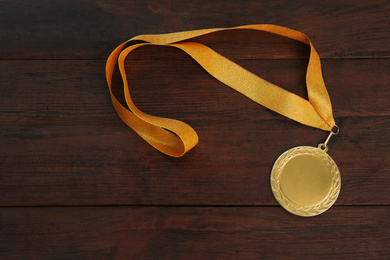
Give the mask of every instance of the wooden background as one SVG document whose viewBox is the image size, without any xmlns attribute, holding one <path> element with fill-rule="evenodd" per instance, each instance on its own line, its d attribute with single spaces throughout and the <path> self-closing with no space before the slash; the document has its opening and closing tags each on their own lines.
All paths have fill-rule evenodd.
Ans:
<svg viewBox="0 0 390 260">
<path fill-rule="evenodd" d="M 390 2 L 386 0 L 357 1 L 343 0 L 299 1 L 210 0 L 206 1 L 146 1 L 104 0 L 26 1 L 2 0 L 0 7 L 0 259 L 306 259 L 390 259 L 390 217 L 390 141 Z M 273 198 L 269 183 L 270 172 L 275 159 L 284 151 L 298 145 L 316 145 L 325 140 L 327 133 L 298 124 L 258 105 L 214 79 L 184 53 L 167 47 L 145 47 L 134 52 L 127 61 L 132 93 L 136 104 L 147 113 L 183 120 L 195 128 L 200 138 L 199 145 L 182 158 L 170 158 L 153 149 L 120 120 L 111 103 L 105 79 L 105 61 L 111 51 L 122 42 L 138 34 L 171 32 L 212 27 L 229 27 L 256 23 L 273 23 L 302 31 L 310 37 L 322 59 L 324 76 L 333 104 L 335 118 L 342 132 L 331 140 L 329 153 L 340 167 L 343 187 L 335 206 L 322 215 L 311 218 L 297 217 L 283 210 Z M 196 39 L 260 76 L 302 96 L 306 97 L 304 79 L 309 49 L 301 44 L 269 33 L 242 31 L 218 33 Z"/>
</svg>

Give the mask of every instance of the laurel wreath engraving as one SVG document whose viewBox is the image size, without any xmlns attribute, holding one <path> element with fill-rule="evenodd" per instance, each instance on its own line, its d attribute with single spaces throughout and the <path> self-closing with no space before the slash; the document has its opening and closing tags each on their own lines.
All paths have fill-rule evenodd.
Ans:
<svg viewBox="0 0 390 260">
<path fill-rule="evenodd" d="M 294 214 L 307 217 L 314 216 L 322 213 L 329 209 L 335 202 L 339 194 L 341 186 L 341 180 L 339 170 L 332 158 L 324 151 L 318 148 L 307 146 L 300 146 L 289 150 L 282 154 L 276 161 L 272 170 L 271 177 L 271 186 L 274 196 L 281 206 L 285 208 L 288 211 Z M 282 191 L 280 185 L 281 173 L 284 167 L 289 160 L 299 155 L 313 155 L 322 160 L 326 165 L 330 171 L 332 176 L 330 193 L 328 195 L 324 200 L 317 204 L 312 206 L 302 206 L 293 202 L 286 197 Z"/>
</svg>

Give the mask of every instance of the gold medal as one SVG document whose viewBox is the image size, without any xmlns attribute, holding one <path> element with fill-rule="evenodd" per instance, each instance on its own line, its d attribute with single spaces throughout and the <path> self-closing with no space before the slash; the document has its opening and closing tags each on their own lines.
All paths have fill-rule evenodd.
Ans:
<svg viewBox="0 0 390 260">
<path fill-rule="evenodd" d="M 328 148 L 326 144 L 334 133 L 332 131 L 325 143 L 321 144 L 317 147 L 301 146 L 293 148 L 283 153 L 276 161 L 273 167 L 271 175 L 271 186 L 274 196 L 281 206 L 293 214 L 306 217 L 318 215 L 329 209 L 335 202 L 340 192 L 341 184 L 340 172 L 337 166 L 333 160 L 327 153 Z"/>
<path fill-rule="evenodd" d="M 139 110 L 132 101 L 126 71 L 125 60 L 131 51 L 146 45 L 168 46 L 177 48 L 185 52 L 202 66 L 211 75 L 223 83 L 254 101 L 286 117 L 308 126 L 331 132 L 326 141 L 317 148 L 306 146 L 296 147 L 285 152 L 278 158 L 272 170 L 271 179 L 272 190 L 276 199 L 285 209 L 294 214 L 302 216 L 314 216 L 322 213 L 331 207 L 338 197 L 340 190 L 340 173 L 335 163 L 327 153 L 327 144 L 331 136 L 339 133 L 333 115 L 331 102 L 322 75 L 320 58 L 309 38 L 305 34 L 288 28 L 270 24 L 240 26 L 232 28 L 216 28 L 164 34 L 150 34 L 136 36 L 118 46 L 108 58 L 106 66 L 106 75 L 112 101 L 116 110 L 123 121 L 156 149 L 170 156 L 181 157 L 198 143 L 198 136 L 193 128 L 181 121 L 149 115 Z M 310 55 L 306 75 L 307 99 L 285 90 L 259 77 L 219 54 L 200 42 L 192 42 L 191 39 L 219 31 L 241 30 L 240 29 L 258 30 L 272 33 L 302 42 L 310 47 Z M 117 100 L 112 89 L 112 78 L 115 68 L 118 68 L 122 77 L 124 93 L 127 107 Z"/>
</svg>

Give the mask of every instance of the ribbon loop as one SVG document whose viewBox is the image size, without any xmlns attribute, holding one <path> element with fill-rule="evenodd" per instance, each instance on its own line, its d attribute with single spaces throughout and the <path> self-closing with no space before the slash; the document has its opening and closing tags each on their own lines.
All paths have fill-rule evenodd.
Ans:
<svg viewBox="0 0 390 260">
<path fill-rule="evenodd" d="M 182 156 L 198 143 L 198 137 L 195 131 L 188 125 L 181 121 L 148 115 L 139 110 L 134 104 L 131 99 L 124 63 L 127 56 L 134 49 L 147 45 L 160 45 L 176 47 L 187 53 L 203 67 L 207 72 L 220 81 L 258 103 L 276 112 L 303 124 L 329 131 L 335 126 L 330 99 L 323 80 L 321 69 L 320 59 L 314 47 L 307 36 L 300 32 L 276 25 L 264 24 L 260 25 L 249 25 L 231 28 L 209 29 L 154 35 L 139 35 L 120 45 L 109 56 L 106 66 L 106 75 L 111 96 L 115 109 L 123 121 L 134 130 L 151 145 L 165 154 L 176 157 Z M 236 29 L 248 29 L 265 31 L 300 41 L 310 46 L 311 51 L 306 76 L 306 82 L 309 100 L 304 99 L 269 82 L 257 76 L 200 43 L 187 41 L 192 38 L 203 35 L 223 30 L 234 30 Z M 117 59 L 124 86 L 124 93 L 128 109 L 121 105 L 112 92 L 112 76 Z M 126 44 L 133 40 L 140 40 L 147 43 L 138 43 L 125 48 Z"/>
</svg>

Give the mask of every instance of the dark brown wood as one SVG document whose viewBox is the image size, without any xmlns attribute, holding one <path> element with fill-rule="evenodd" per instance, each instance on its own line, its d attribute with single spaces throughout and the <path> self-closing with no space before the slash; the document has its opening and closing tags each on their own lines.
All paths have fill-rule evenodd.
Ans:
<svg viewBox="0 0 390 260">
<path fill-rule="evenodd" d="M 0 208 L 0 250 L 3 259 L 23 259 L 27 257 L 38 259 L 195 259 L 299 259 L 305 258 L 318 259 L 387 259 L 390 239 L 390 214 L 389 207 L 332 207 L 326 214 L 312 218 L 301 218 L 290 214 L 276 207 L 94 207 L 56 208 L 58 207 L 34 208 Z"/>
<path fill-rule="evenodd" d="M 0 90 L 0 100 L 1 106 L 0 117 L 1 123 L 23 123 L 30 122 L 36 124 L 40 122 L 115 121 L 119 119 L 114 110 L 110 99 L 104 73 L 105 61 L 0 61 L 0 75 L 2 79 L 2 86 Z M 194 61 L 185 54 L 172 48 L 155 47 L 137 51 L 128 58 L 127 68 L 130 79 L 132 96 L 137 106 L 148 113 L 185 120 L 190 117 L 201 116 L 206 123 L 216 117 L 243 118 L 248 114 L 260 119 L 283 118 L 251 101 L 213 78 Z M 390 108 L 387 103 L 387 98 L 390 94 L 390 59 L 364 59 L 359 61 L 353 60 L 322 60 L 324 77 L 332 102 L 335 117 L 356 116 L 390 116 Z M 233 60 L 239 64 L 254 73 L 288 90 L 307 98 L 305 83 L 307 59 L 299 60 Z"/>
<path fill-rule="evenodd" d="M 359 1 L 342 0 L 304 1 L 275 0 L 212 1 L 126 1 L 122 0 L 12 1 L 0 2 L 0 259 L 317 259 L 388 259 L 390 236 L 390 159 L 390 109 L 388 102 L 390 87 L 390 22 L 390 2 L 385 0 Z M 200 144 L 183 158 L 170 158 L 156 151 L 119 120 L 111 103 L 104 75 L 105 59 L 118 44 L 138 34 L 159 33 L 214 27 L 228 27 L 255 23 L 273 23 L 296 29 L 309 36 L 321 57 L 324 77 L 333 105 L 336 120 L 341 129 L 340 135 L 331 139 L 329 152 L 340 168 L 343 188 L 334 207 L 322 215 L 311 218 L 301 218 L 288 213 L 278 206 L 272 195 L 269 184 L 269 175 L 275 159 L 285 150 L 298 145 L 316 145 L 327 137 L 327 133 L 298 124 L 258 105 L 214 79 L 184 53 L 169 47 L 144 47 L 132 52 L 126 64 L 134 101 L 145 113 L 183 120 L 193 126 L 200 136 Z M 309 54 L 307 45 L 267 33 L 242 30 L 217 33 L 193 39 L 207 44 L 218 52 L 258 75 L 305 98 L 305 73 Z M 121 83 L 117 71 L 114 75 L 115 93 L 121 94 Z"/>
<path fill-rule="evenodd" d="M 200 144 L 184 158 L 169 158 L 153 149 L 119 119 L 112 106 L 102 71 L 105 62 L 97 61 L 1 61 L 4 83 L 0 97 L 2 104 L 0 135 L 2 149 L 2 168 L 0 198 L 1 205 L 140 205 L 276 205 L 269 188 L 269 174 L 275 159 L 285 150 L 298 145 L 314 145 L 325 140 L 327 133 L 302 126 L 260 106 L 212 78 L 184 54 L 168 47 L 165 54 L 157 54 L 161 49 L 150 48 L 136 53 L 129 59 L 128 70 L 134 72 L 132 92 L 139 107 L 152 114 L 179 119 L 192 125 L 200 136 Z M 353 60 L 324 60 L 324 72 L 335 109 L 335 114 L 342 133 L 332 140 L 330 152 L 341 170 L 343 189 L 337 204 L 343 205 L 388 204 L 390 179 L 388 154 L 389 140 L 389 108 L 385 101 L 389 95 L 389 59 L 367 59 L 357 62 Z M 241 65 L 275 83 L 303 96 L 306 60 L 284 60 L 280 61 L 258 60 L 237 60 Z M 156 56 L 140 57 L 152 51 Z"/>
<path fill-rule="evenodd" d="M 388 0 L 362 1 L 345 0 L 273 1 L 242 0 L 238 1 L 168 1 L 123 1 L 97 0 L 79 1 L 75 0 L 61 1 L 14 1 L 9 0 L 1 2 L 0 29 L 0 59 L 105 59 L 113 48 L 120 43 L 138 34 L 153 33 L 161 33 L 215 27 L 229 27 L 247 24 L 266 23 L 276 24 L 296 29 L 310 36 L 322 57 L 335 58 L 390 57 L 389 34 L 389 16 L 390 4 Z M 284 44 L 275 46 L 272 39 L 271 42 L 259 45 L 257 40 L 253 46 L 240 49 L 239 56 L 280 58 L 291 57 L 292 49 Z M 233 33 L 229 41 L 224 40 L 222 45 L 229 46 L 228 42 L 242 44 L 240 36 Z M 260 35 L 260 42 L 265 38 Z M 252 37 L 246 33 L 245 38 Z"/>
<path fill-rule="evenodd" d="M 273 163 L 282 152 L 295 146 L 304 145 L 315 145 L 325 140 L 327 133 L 301 126 L 293 122 L 281 120 L 259 120 L 255 118 L 238 118 L 234 120 L 223 117 L 214 117 L 215 121 L 198 118 L 193 122 L 200 137 L 200 142 L 194 150 L 182 158 L 171 158 L 158 152 L 122 123 L 88 123 L 24 125 L 3 125 L 0 131 L 2 150 L 0 154 L 3 159 L 2 164 L 0 199 L 1 205 L 104 205 L 108 204 L 123 205 L 153 204 L 166 205 L 276 205 L 270 190 L 269 176 Z M 345 205 L 379 204 L 388 205 L 390 177 L 389 173 L 390 165 L 388 150 L 389 117 L 346 117 L 338 120 L 343 130 L 342 134 L 331 141 L 329 153 L 337 163 L 342 174 L 342 192 L 336 204 Z"/>
</svg>

